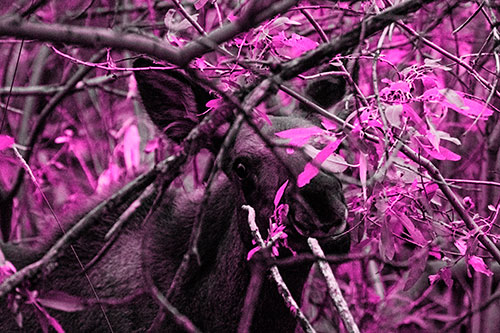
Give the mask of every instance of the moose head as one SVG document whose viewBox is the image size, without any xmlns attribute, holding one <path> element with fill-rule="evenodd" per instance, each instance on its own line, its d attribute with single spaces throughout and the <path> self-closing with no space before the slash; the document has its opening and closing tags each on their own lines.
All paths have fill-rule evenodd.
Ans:
<svg viewBox="0 0 500 333">
<path fill-rule="evenodd" d="M 200 241 L 201 273 L 193 273 L 184 289 L 173 303 L 179 305 L 179 309 L 199 320 L 200 328 L 212 331 L 236 329 L 249 277 L 247 254 L 254 246 L 248 222 L 248 213 L 241 207 L 248 204 L 256 210 L 256 222 L 264 238 L 268 235 L 269 221 L 276 207 L 274 202 L 278 189 L 288 181 L 281 203 L 288 204 L 289 210 L 283 221 L 289 248 L 293 251 L 307 251 L 306 237 L 317 237 L 327 252 L 347 251 L 349 244 L 349 236 L 338 237 L 346 228 L 346 207 L 340 182 L 334 175 L 321 172 L 306 185 L 300 188 L 295 185 L 297 175 L 302 172 L 309 159 L 299 152 L 290 154 L 275 134 L 289 129 L 313 127 L 315 123 L 305 117 L 308 113 L 298 112 L 290 116 L 270 116 L 268 121 L 258 128 L 245 122 L 225 150 L 220 166 L 221 170 L 210 192 L 210 197 L 205 205 Z M 173 71 L 149 70 L 135 73 L 141 97 L 148 113 L 160 130 L 173 140 L 179 142 L 200 122 L 207 101 L 213 98 L 203 87 L 179 72 Z M 180 263 L 179 246 L 186 252 L 189 232 L 185 230 L 184 241 L 169 243 L 164 240 L 178 237 L 179 226 L 192 226 L 195 215 L 201 204 L 201 193 L 192 193 L 175 198 L 175 210 L 160 210 L 153 220 L 154 225 L 148 261 L 152 268 L 153 276 L 159 286 L 168 286 L 176 267 Z M 254 330 L 286 331 L 285 327 L 291 328 L 294 324 L 278 297 L 274 285 L 266 283 L 262 301 L 257 308 L 256 322 L 252 326 Z M 308 266 L 290 271 L 285 278 L 295 296 L 299 297 Z M 228 125 L 222 127 L 206 146 L 215 153 L 227 134 Z M 167 276 L 157 273 L 174 257 L 178 257 Z M 135 62 L 136 67 L 152 67 L 151 62 L 142 59 Z M 215 300 L 223 301 L 212 311 L 206 311 Z M 286 248 L 279 253 L 291 254 Z M 220 281 L 229 282 L 221 286 Z"/>
</svg>

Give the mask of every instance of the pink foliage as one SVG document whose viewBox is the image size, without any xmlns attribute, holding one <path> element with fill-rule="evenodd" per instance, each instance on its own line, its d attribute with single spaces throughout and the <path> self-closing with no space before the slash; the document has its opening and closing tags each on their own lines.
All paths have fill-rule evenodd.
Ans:
<svg viewBox="0 0 500 333">
<path fill-rule="evenodd" d="M 299 102 L 278 87 L 284 85 L 306 95 L 307 88 L 318 79 L 345 77 L 348 91 L 339 103 L 326 109 L 333 116 L 319 119 L 314 127 L 289 129 L 275 134 L 290 154 L 303 154 L 309 161 L 292 182 L 303 188 L 322 171 L 341 174 L 349 212 L 349 226 L 354 260 L 348 259 L 337 270 L 343 292 L 362 331 L 440 331 L 467 310 L 487 300 L 475 299 L 474 285 L 458 286 L 457 267 L 464 264 L 471 276 L 494 277 L 493 261 L 480 242 L 484 234 L 498 244 L 499 185 L 498 158 L 499 107 L 496 20 L 498 9 L 487 2 L 457 1 L 452 7 L 446 0 L 428 3 L 424 10 L 402 15 L 382 31 L 365 31 L 361 24 L 362 38 L 355 38 L 350 47 L 326 59 L 309 55 L 334 47 L 360 22 L 366 23 L 396 1 L 327 2 L 301 1 L 293 8 L 216 45 L 208 45 L 211 51 L 197 56 L 188 66 L 210 80 L 220 91 L 246 101 L 247 92 L 271 77 L 272 87 L 251 111 L 251 119 L 269 121 L 269 116 L 302 112 Z M 179 144 L 166 141 L 141 112 L 138 101 L 137 84 L 127 69 L 129 59 L 138 53 L 109 48 L 98 64 L 58 104 L 31 145 L 30 138 L 40 120 L 40 112 L 75 72 L 77 59 L 85 64 L 100 44 L 91 49 L 69 44 L 55 44 L 43 58 L 44 40 L 8 38 L 2 44 L 2 131 L 0 135 L 0 204 L 13 187 L 23 165 L 13 148 L 27 157 L 27 165 L 58 216 L 67 215 L 68 207 L 80 207 L 89 196 L 105 194 L 153 167 L 155 163 L 180 152 Z M 188 3 L 186 16 L 166 2 L 133 0 L 125 11 L 113 12 L 120 6 L 104 2 L 76 0 L 46 3 L 28 17 L 48 25 L 66 22 L 89 29 L 106 27 L 133 34 L 138 30 L 153 42 L 177 49 L 195 45 L 198 37 L 230 22 L 237 22 L 253 2 L 199 0 Z M 27 175 L 18 194 L 12 202 L 11 239 L 27 240 L 55 227 L 43 197 Z M 289 186 L 288 181 L 277 191 L 267 233 L 273 255 L 287 245 L 286 222 L 288 206 L 280 203 Z M 33 291 L 26 294 L 46 328 L 61 329 L 44 308 L 56 304 L 55 299 L 63 299 L 62 307 L 76 305 L 64 295 L 42 298 Z M 188 176 L 176 182 L 189 190 L 200 184 L 210 166 L 196 164 L 213 160 L 206 150 L 184 167 Z M 442 188 L 445 181 L 466 213 L 478 226 L 470 229 Z M 292 63 L 308 68 L 289 81 L 281 80 L 282 70 Z M 216 93 L 206 105 L 208 114 L 215 113 L 228 102 Z M 8 16 L 29 1 L 10 1 L 0 11 Z M 443 300 L 458 298 L 464 305 L 453 314 Z M 39 82 L 32 82 L 38 61 L 44 69 Z M 13 273 L 8 263 L 0 268 L 0 280 Z M 443 177 L 438 179 L 425 166 L 428 159 Z M 336 73 L 321 73 L 328 62 Z M 464 319 L 462 330 L 470 329 L 469 319 Z M 261 248 L 256 247 L 247 254 L 249 259 Z M 177 111 L 184 112 L 191 106 L 182 104 Z M 317 318 L 328 312 L 318 309 Z M 408 149 L 418 158 L 408 158 Z M 29 88 L 37 92 L 27 98 Z M 281 3 L 268 1 L 269 7 Z M 204 31 L 192 26 L 195 21 Z M 165 62 L 165 68 L 177 67 Z"/>
<path fill-rule="evenodd" d="M 9 148 L 14 144 L 14 140 L 12 137 L 5 135 L 0 135 L 0 151 Z"/>
</svg>

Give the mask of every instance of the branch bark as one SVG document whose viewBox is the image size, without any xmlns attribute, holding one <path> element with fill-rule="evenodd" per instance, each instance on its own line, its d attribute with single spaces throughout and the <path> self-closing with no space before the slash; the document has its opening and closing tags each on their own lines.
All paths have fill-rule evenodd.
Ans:
<svg viewBox="0 0 500 333">
<path fill-rule="evenodd" d="M 273 4 L 259 12 L 249 11 L 238 19 L 215 30 L 206 36 L 202 36 L 179 49 L 143 36 L 110 30 L 111 29 L 81 27 L 70 25 L 27 22 L 17 17 L 7 17 L 0 20 L 0 36 L 11 36 L 20 38 L 33 39 L 50 42 L 65 43 L 96 48 L 110 47 L 118 49 L 124 49 L 149 55 L 181 67 L 185 66 L 193 59 L 213 50 L 216 46 L 253 27 L 264 21 L 284 12 L 296 4 L 299 0 L 284 0 Z"/>
</svg>

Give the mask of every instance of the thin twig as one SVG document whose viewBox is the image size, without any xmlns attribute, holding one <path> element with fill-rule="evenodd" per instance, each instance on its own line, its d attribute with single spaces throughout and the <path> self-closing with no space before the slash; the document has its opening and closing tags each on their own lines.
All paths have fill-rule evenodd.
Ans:
<svg viewBox="0 0 500 333">
<path fill-rule="evenodd" d="M 322 273 L 325 278 L 327 285 L 329 294 L 341 318 L 345 328 L 348 332 L 353 333 L 360 333 L 359 329 L 356 324 L 347 304 L 343 296 L 339 286 L 333 273 L 330 266 L 323 260 L 318 261 L 320 269 Z M 313 238 L 308 238 L 308 243 L 313 253 L 317 256 L 321 258 L 325 257 L 324 253 L 319 244 L 317 240 Z"/>
<path fill-rule="evenodd" d="M 276 283 L 280 294 L 284 300 L 291 313 L 299 322 L 304 331 L 309 333 L 316 332 L 315 330 L 305 316 L 291 294 L 288 288 L 284 282 L 278 269 L 274 264 L 270 268 L 272 278 Z M 252 235 L 258 246 L 262 248 L 266 248 L 268 246 L 262 237 L 255 221 L 255 211 L 252 207 L 247 205 L 243 205 L 242 209 L 248 211 L 248 221 L 249 225 Z"/>
<path fill-rule="evenodd" d="M 73 241 L 77 239 L 90 227 L 100 221 L 98 217 L 107 212 L 115 210 L 128 200 L 132 200 L 136 196 L 155 179 L 159 171 L 158 170 L 165 166 L 161 165 L 145 174 L 138 177 L 108 199 L 102 202 L 83 217 L 58 240 L 47 252 L 41 259 L 23 268 L 3 281 L 0 287 L 0 298 L 11 292 L 24 281 L 34 277 L 41 273 L 48 274 L 56 268 L 56 265 L 50 265 L 63 255 L 64 251 Z M 167 163 L 172 159 L 169 159 L 163 163 Z"/>
<path fill-rule="evenodd" d="M 274 78 L 275 82 L 281 82 L 289 80 L 310 69 L 339 54 L 348 52 L 353 47 L 357 46 L 360 42 L 361 33 L 363 24 L 364 38 L 367 38 L 383 29 L 388 25 L 394 22 L 398 19 L 416 11 L 422 8 L 423 5 L 434 2 L 436 0 L 407 0 L 397 5 L 390 7 L 377 15 L 371 16 L 356 26 L 351 30 L 332 40 L 327 43 L 322 44 L 315 49 L 308 52 L 294 59 L 283 65 L 280 73 Z"/>
<path fill-rule="evenodd" d="M 23 167 L 28 173 L 38 191 L 41 195 L 45 203 L 48 207 L 58 226 L 61 232 L 65 235 L 66 233 L 58 217 L 55 213 L 52 206 L 48 200 L 40 185 L 32 171 L 15 146 L 12 146 L 13 149 L 16 155 L 22 163 Z M 69 245 L 72 253 L 77 262 L 79 267 L 84 274 L 85 278 L 89 285 L 93 295 L 98 303 L 100 300 L 100 298 L 93 283 L 92 282 L 89 275 L 85 271 L 84 266 L 73 245 Z M 106 313 L 104 306 L 101 304 L 98 305 L 108 328 L 110 332 L 114 332 L 113 328 Z"/>
<path fill-rule="evenodd" d="M 141 207 L 147 204 L 147 202 L 154 194 L 154 184 L 152 184 L 147 187 L 133 203 L 121 214 L 117 220 L 106 234 L 104 238 L 106 242 L 100 249 L 96 255 L 85 265 L 85 271 L 87 271 L 97 263 L 111 247 L 117 239 L 126 223 L 130 221 L 131 215 L 135 212 Z"/>
<path fill-rule="evenodd" d="M 150 274 L 144 274 L 145 279 L 147 284 L 150 289 L 150 293 L 158 304 L 163 308 L 167 310 L 172 316 L 177 324 L 181 327 L 187 332 L 192 333 L 202 333 L 192 322 L 188 317 L 181 313 L 180 313 L 178 309 L 170 303 L 167 299 L 155 285 Z"/>
<path fill-rule="evenodd" d="M 284 0 L 274 3 L 258 13 L 248 12 L 233 22 L 228 23 L 212 32 L 189 43 L 180 49 L 167 45 L 161 41 L 137 35 L 114 31 L 109 29 L 81 27 L 73 25 L 51 24 L 44 24 L 25 21 L 16 16 L 0 18 L 0 36 L 11 36 L 60 43 L 65 43 L 93 47 L 110 47 L 118 49 L 124 49 L 150 55 L 181 67 L 185 66 L 193 59 L 213 50 L 212 46 L 219 45 L 254 26 L 283 12 L 295 5 L 298 0 Z"/>
<path fill-rule="evenodd" d="M 65 86 L 55 85 L 33 85 L 25 87 L 13 87 L 11 92 L 8 88 L 0 88 L 0 96 L 8 95 L 17 96 L 34 96 L 38 95 L 42 96 L 47 95 L 53 95 L 65 89 Z M 82 80 L 75 85 L 71 92 L 74 92 L 88 89 L 89 88 L 102 86 L 103 84 L 115 82 L 118 78 L 124 78 L 130 76 L 131 72 L 127 72 L 123 73 L 118 73 L 109 75 L 105 75 L 96 77 L 90 79 L 86 79 Z"/>
<path fill-rule="evenodd" d="M 459 65 L 464 68 L 480 83 L 486 88 L 494 92 L 497 97 L 500 97 L 500 93 L 493 84 L 484 78 L 471 66 L 467 63 L 463 61 L 458 57 L 447 51 L 441 47 L 424 37 L 420 35 L 413 29 L 409 26 L 402 23 L 403 22 L 398 22 L 398 26 L 412 35 L 419 38 L 423 43 L 432 48 L 446 57 L 452 60 Z"/>
<path fill-rule="evenodd" d="M 239 116 L 233 124 L 216 158 L 216 163 L 211 171 L 203 197 L 192 228 L 191 233 L 188 250 L 184 255 L 182 261 L 177 270 L 171 283 L 167 293 L 167 298 L 171 299 L 175 295 L 175 291 L 179 289 L 179 286 L 185 278 L 186 275 L 192 263 L 193 257 L 196 258 L 199 266 L 201 265 L 200 258 L 198 251 L 198 243 L 201 233 L 203 219 L 202 218 L 211 195 L 211 186 L 218 176 L 219 165 L 227 149 L 235 138 L 239 130 L 242 123 L 242 116 Z"/>
<path fill-rule="evenodd" d="M 43 131 L 48 118 L 59 104 L 68 94 L 93 68 L 87 67 L 80 67 L 72 77 L 68 81 L 64 87 L 65 88 L 54 95 L 41 111 L 34 129 L 32 131 L 28 141 L 27 142 L 27 150 L 25 151 L 23 156 L 28 164 L 33 151 L 33 149 L 40 135 Z M 24 169 L 20 168 L 17 174 L 15 183 L 9 193 L 9 197 L 15 197 L 22 184 L 24 177 Z M 94 55 L 91 60 L 93 62 L 98 60 L 105 55 L 105 50 L 101 50 Z"/>
</svg>

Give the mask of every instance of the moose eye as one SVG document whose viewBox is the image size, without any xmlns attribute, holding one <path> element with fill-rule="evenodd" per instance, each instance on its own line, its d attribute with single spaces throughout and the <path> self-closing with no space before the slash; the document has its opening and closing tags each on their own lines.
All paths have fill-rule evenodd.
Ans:
<svg viewBox="0 0 500 333">
<path fill-rule="evenodd" d="M 241 161 L 234 164 L 234 170 L 237 176 L 241 179 L 245 179 L 248 175 L 249 171 L 247 166 L 243 163 Z"/>
</svg>

